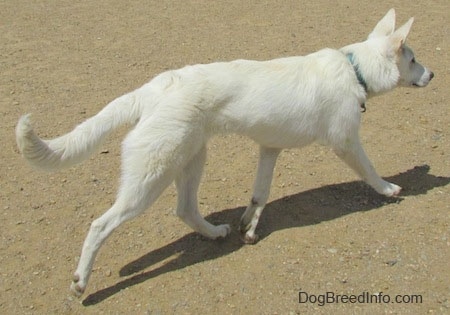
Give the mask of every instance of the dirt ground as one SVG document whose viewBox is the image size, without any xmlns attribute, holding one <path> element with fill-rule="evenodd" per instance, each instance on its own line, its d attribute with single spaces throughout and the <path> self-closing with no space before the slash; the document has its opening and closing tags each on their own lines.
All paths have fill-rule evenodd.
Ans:
<svg viewBox="0 0 450 315">
<path fill-rule="evenodd" d="M 450 314 L 450 155 L 450 88 L 450 4 L 448 0 L 438 0 L 426 3 L 415 1 L 215 1 L 15 1 L 0 1 L 1 158 L 0 285 L 0 314 L 220 314 Z M 396 8 L 399 24 L 414 16 L 416 20 L 408 40 L 419 60 L 435 71 L 435 78 L 426 89 L 401 89 L 370 100 L 363 118 L 361 134 L 366 149 L 380 174 L 404 188 L 400 199 L 387 199 L 376 194 L 326 148 L 316 145 L 299 150 L 286 150 L 279 159 L 270 199 L 258 229 L 261 239 L 255 246 L 244 246 L 239 239 L 236 225 L 250 197 L 257 157 L 257 146 L 247 139 L 232 135 L 214 138 L 209 144 L 208 163 L 199 192 L 202 213 L 213 223 L 232 223 L 233 233 L 222 241 L 209 241 L 195 234 L 174 215 L 176 196 L 173 186 L 143 216 L 120 227 L 107 241 L 98 255 L 87 291 L 81 300 L 71 296 L 69 286 L 89 224 L 113 203 L 118 182 L 121 141 L 127 130 L 123 128 L 113 134 L 98 153 L 81 165 L 56 173 L 44 173 L 31 169 L 20 156 L 15 144 L 14 129 L 20 114 L 31 113 L 38 133 L 45 138 L 57 137 L 97 112 L 112 99 L 138 87 L 160 72 L 190 64 L 245 58 L 258 60 L 309 53 L 324 47 L 337 48 L 363 39 L 392 5 Z M 332 303 L 331 294 L 359 297 L 356 303 Z M 330 298 L 324 307 L 320 302 L 327 291 Z"/>
</svg>

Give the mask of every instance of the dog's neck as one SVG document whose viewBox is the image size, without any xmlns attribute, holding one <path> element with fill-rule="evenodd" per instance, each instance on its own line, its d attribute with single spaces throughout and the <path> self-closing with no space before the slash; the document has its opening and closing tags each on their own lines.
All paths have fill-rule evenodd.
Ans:
<svg viewBox="0 0 450 315">
<path fill-rule="evenodd" d="M 352 65 L 359 83 L 362 85 L 367 95 L 368 91 L 368 89 L 367 84 L 359 68 L 358 64 L 356 64 L 354 58 L 354 54 L 352 53 L 347 53 L 346 56 Z"/>
<path fill-rule="evenodd" d="M 367 83 L 362 74 L 357 63 L 356 63 L 354 59 L 354 55 L 351 51 L 345 55 L 353 67 L 355 73 L 358 81 L 359 83 L 364 89 L 367 98 L 368 94 L 368 88 Z M 361 112 L 365 112 L 366 110 L 365 102 L 361 102 L 360 104 L 361 110 Z"/>
<path fill-rule="evenodd" d="M 396 63 L 396 59 L 392 57 L 388 57 L 383 51 L 385 45 L 385 39 L 381 38 L 375 38 L 373 39 L 369 39 L 364 42 L 357 43 L 346 46 L 340 49 L 352 66 L 359 83 L 364 89 L 367 98 L 388 92 L 397 86 L 400 74 Z"/>
</svg>

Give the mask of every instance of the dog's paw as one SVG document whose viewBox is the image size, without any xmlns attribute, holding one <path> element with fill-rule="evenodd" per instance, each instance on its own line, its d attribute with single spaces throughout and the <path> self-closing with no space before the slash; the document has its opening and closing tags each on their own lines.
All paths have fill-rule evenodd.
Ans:
<svg viewBox="0 0 450 315">
<path fill-rule="evenodd" d="M 231 233 L 231 228 L 229 224 L 222 224 L 224 225 L 220 225 L 216 226 L 217 235 L 216 238 L 224 238 Z"/>
<path fill-rule="evenodd" d="M 84 292 L 86 287 L 86 285 L 80 282 L 80 278 L 78 274 L 76 272 L 73 277 L 73 280 L 71 284 L 70 288 L 72 292 L 76 297 L 80 297 Z"/>
<path fill-rule="evenodd" d="M 401 187 L 392 183 L 387 183 L 387 186 L 384 188 L 383 193 L 385 196 L 390 197 L 395 197 L 399 195 L 402 189 Z"/>
<path fill-rule="evenodd" d="M 259 240 L 259 236 L 252 231 L 251 230 L 251 226 L 252 228 L 251 222 L 249 223 L 245 223 L 245 220 L 241 219 L 241 221 L 238 230 L 240 233 L 240 237 L 243 243 L 246 244 L 255 244 Z"/>
<path fill-rule="evenodd" d="M 245 232 L 241 232 L 241 239 L 244 244 L 255 244 L 258 242 L 259 238 L 259 236 L 258 235 L 254 233 L 252 234 Z"/>
</svg>

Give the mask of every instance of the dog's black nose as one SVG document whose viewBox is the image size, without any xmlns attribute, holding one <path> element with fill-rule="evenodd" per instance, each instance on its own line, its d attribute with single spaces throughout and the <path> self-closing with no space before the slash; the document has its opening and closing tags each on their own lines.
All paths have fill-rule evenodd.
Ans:
<svg viewBox="0 0 450 315">
<path fill-rule="evenodd" d="M 432 80 L 434 76 L 434 73 L 432 72 L 430 72 L 430 79 L 428 80 Z"/>
</svg>

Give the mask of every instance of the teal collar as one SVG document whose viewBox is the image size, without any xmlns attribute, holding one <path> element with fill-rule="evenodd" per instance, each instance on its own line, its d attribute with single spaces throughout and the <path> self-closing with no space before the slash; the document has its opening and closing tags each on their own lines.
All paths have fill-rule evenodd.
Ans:
<svg viewBox="0 0 450 315">
<path fill-rule="evenodd" d="M 368 89 L 367 84 L 362 75 L 357 64 L 355 64 L 354 57 L 353 53 L 348 53 L 346 56 L 349 61 L 353 67 L 355 73 L 359 83 L 364 89 L 367 95 L 368 92 Z M 360 105 L 362 113 L 366 111 L 365 103 L 361 103 Z"/>
<path fill-rule="evenodd" d="M 346 56 L 348 60 L 349 60 L 353 67 L 359 83 L 363 86 L 366 93 L 368 92 L 368 89 L 367 84 L 362 75 L 357 64 L 355 64 L 354 57 L 353 53 L 348 53 Z"/>
</svg>

